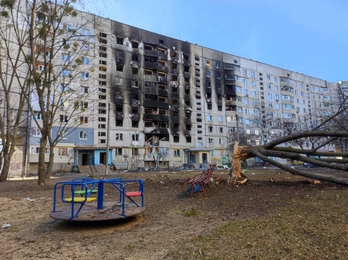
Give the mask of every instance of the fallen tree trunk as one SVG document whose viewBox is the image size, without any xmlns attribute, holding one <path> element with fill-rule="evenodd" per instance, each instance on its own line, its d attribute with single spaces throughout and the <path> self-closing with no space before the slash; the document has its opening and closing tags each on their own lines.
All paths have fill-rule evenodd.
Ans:
<svg viewBox="0 0 348 260">
<path fill-rule="evenodd" d="M 317 180 L 326 181 L 339 184 L 348 185 L 348 178 L 341 178 L 328 174 L 320 174 L 313 172 L 306 172 L 281 163 L 269 158 L 268 156 L 286 159 L 296 160 L 310 163 L 317 166 L 330 168 L 337 170 L 348 171 L 348 167 L 346 164 L 346 159 L 341 160 L 334 158 L 316 158 L 306 157 L 312 155 L 317 155 L 331 157 L 339 156 L 344 158 L 348 158 L 348 154 L 344 153 L 335 153 L 319 152 L 312 150 L 304 150 L 285 147 L 274 147 L 278 140 L 274 141 L 272 146 L 268 145 L 258 146 L 250 147 L 252 146 L 238 146 L 238 142 L 235 142 L 234 151 L 230 173 L 230 177 L 234 176 L 237 182 L 239 182 L 246 178 L 244 177 L 241 171 L 241 162 L 249 158 L 257 157 L 268 163 L 292 174 L 301 176 Z M 291 137 L 281 139 L 291 140 Z M 300 138 L 304 138 L 302 134 Z M 303 157 L 303 154 L 308 155 Z M 347 131 L 345 135 L 348 135 Z M 281 142 L 281 140 L 277 142 Z"/>
</svg>

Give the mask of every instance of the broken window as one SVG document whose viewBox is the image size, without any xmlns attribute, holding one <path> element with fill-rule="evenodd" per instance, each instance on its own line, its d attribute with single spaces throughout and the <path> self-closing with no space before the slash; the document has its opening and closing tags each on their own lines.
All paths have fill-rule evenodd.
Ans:
<svg viewBox="0 0 348 260">
<path fill-rule="evenodd" d="M 148 50 L 152 51 L 153 49 L 154 48 L 150 45 L 144 45 L 144 49 L 147 50 Z"/>
<path fill-rule="evenodd" d="M 80 124 L 88 123 L 88 117 L 80 117 Z"/>
<path fill-rule="evenodd" d="M 133 54 L 132 57 L 132 61 L 134 61 L 138 62 L 139 60 L 139 56 L 137 54 Z"/>
<path fill-rule="evenodd" d="M 139 124 L 139 121 L 132 121 L 132 128 L 138 128 Z"/>
<path fill-rule="evenodd" d="M 117 71 L 123 72 L 123 65 L 117 65 L 116 68 Z"/>
<path fill-rule="evenodd" d="M 123 38 L 121 37 L 117 37 L 117 44 L 118 44 L 122 45 L 123 43 Z"/>
<path fill-rule="evenodd" d="M 135 88 L 138 88 L 138 81 L 136 80 L 132 80 L 131 82 L 131 86 Z"/>
<path fill-rule="evenodd" d="M 132 41 L 132 48 L 138 48 L 139 43 L 135 41 Z"/>
<path fill-rule="evenodd" d="M 159 114 L 162 115 L 167 115 L 167 111 L 164 109 L 159 109 Z"/>
<path fill-rule="evenodd" d="M 116 112 L 123 112 L 123 106 L 116 106 Z"/>
<path fill-rule="evenodd" d="M 191 143 L 191 136 L 187 136 L 186 138 L 186 142 L 189 143 Z"/>
<path fill-rule="evenodd" d="M 153 122 L 151 121 L 146 121 L 144 122 L 145 126 L 146 127 L 153 127 Z"/>
<path fill-rule="evenodd" d="M 174 136 L 174 141 L 175 143 L 179 143 L 179 136 Z"/>
<path fill-rule="evenodd" d="M 116 126 L 121 127 L 123 126 L 123 119 L 116 119 Z"/>
<path fill-rule="evenodd" d="M 132 74 L 138 74 L 138 68 L 136 68 L 132 67 Z"/>
<path fill-rule="evenodd" d="M 167 101 L 166 97 L 160 96 L 159 95 L 158 101 L 163 102 L 167 102 Z"/>
</svg>

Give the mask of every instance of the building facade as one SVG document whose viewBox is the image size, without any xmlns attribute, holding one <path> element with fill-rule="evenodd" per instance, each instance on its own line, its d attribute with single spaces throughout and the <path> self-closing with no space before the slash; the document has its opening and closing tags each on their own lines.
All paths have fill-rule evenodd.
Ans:
<svg viewBox="0 0 348 260">
<path fill-rule="evenodd" d="M 134 168 L 157 169 L 165 169 L 191 164 L 198 166 L 207 163 L 221 164 L 230 160 L 230 153 L 237 131 L 245 140 L 246 144 L 259 145 L 290 132 L 294 129 L 305 129 L 317 123 L 320 116 L 330 114 L 332 109 L 332 97 L 335 89 L 334 83 L 329 84 L 324 80 L 205 47 L 154 33 L 90 14 L 79 13 L 78 17 L 68 19 L 63 26 L 67 35 L 72 28 L 78 28 L 82 35 L 91 36 L 84 46 L 86 61 L 79 77 L 73 83 L 81 92 L 72 97 L 80 103 L 82 113 L 75 129 L 66 133 L 55 148 L 55 171 L 70 171 L 73 166 L 96 165 L 111 163 L 118 169 Z M 30 167 L 28 173 L 36 171 L 40 134 L 37 130 L 33 117 L 40 121 L 40 109 L 30 119 L 28 163 Z M 58 124 L 63 122 L 67 116 L 63 102 L 57 117 Z M 89 94 L 90 103 L 80 97 Z M 61 59 L 67 59 L 63 49 Z M 60 131 L 52 127 L 53 135 Z M 330 151 L 334 147 L 324 147 Z M 109 150 L 107 139 L 109 134 Z"/>
</svg>

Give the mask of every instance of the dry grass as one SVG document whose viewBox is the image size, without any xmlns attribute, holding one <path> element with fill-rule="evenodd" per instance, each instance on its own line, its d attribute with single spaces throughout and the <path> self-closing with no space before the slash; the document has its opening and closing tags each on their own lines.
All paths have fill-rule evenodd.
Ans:
<svg viewBox="0 0 348 260">
<path fill-rule="evenodd" d="M 199 236 L 188 240 L 184 248 L 178 248 L 167 256 L 174 259 L 208 259 L 346 259 L 348 254 L 348 201 L 347 190 L 325 190 L 317 193 L 311 197 L 307 196 L 304 200 L 292 201 L 291 206 L 279 209 L 270 215 L 256 219 L 248 219 L 241 221 L 236 221 L 219 227 L 215 229 L 209 234 L 205 236 Z"/>
</svg>

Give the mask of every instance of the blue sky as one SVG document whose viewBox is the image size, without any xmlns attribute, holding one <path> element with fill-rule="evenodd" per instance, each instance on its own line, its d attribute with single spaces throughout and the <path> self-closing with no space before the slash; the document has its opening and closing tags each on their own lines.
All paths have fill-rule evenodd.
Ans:
<svg viewBox="0 0 348 260">
<path fill-rule="evenodd" d="M 288 69 L 332 82 L 340 80 L 348 80 L 348 52 L 346 46 L 348 42 L 348 23 L 346 19 L 348 12 L 348 1 L 344 0 L 232 0 L 178 0 L 174 1 L 164 0 L 110 0 L 94 7 L 93 13 L 124 23 L 147 30 L 207 47 L 217 50 Z"/>
</svg>

